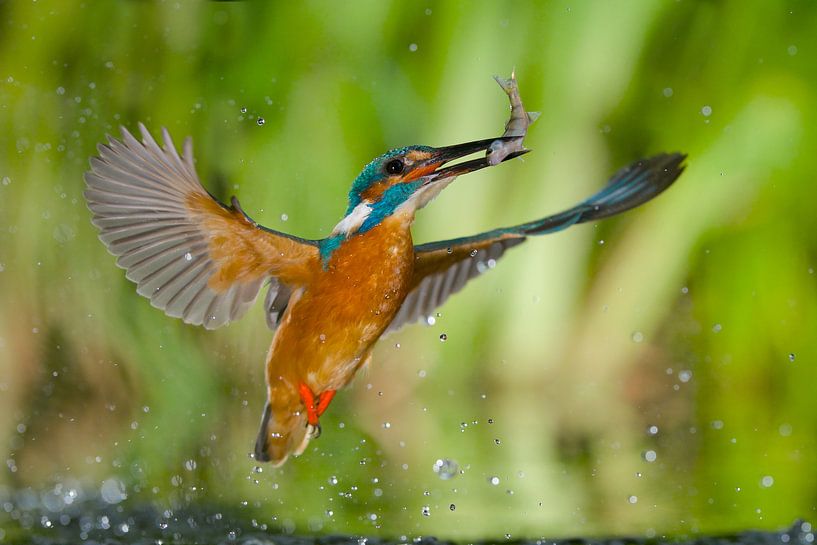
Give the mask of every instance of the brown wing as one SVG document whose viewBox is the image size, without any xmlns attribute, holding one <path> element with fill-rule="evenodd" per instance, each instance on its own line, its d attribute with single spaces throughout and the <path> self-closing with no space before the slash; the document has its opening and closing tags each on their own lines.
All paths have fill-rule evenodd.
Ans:
<svg viewBox="0 0 817 545">
<path fill-rule="evenodd" d="M 213 329 L 240 317 L 254 301 L 262 284 L 269 279 L 272 293 L 305 283 L 311 267 L 319 260 L 317 243 L 263 228 L 244 214 L 236 199 L 229 208 L 212 198 L 200 184 L 193 165 L 192 144 L 189 139 L 185 142 L 183 156 L 179 156 L 167 131 L 163 129 L 164 147 L 160 147 L 141 123 L 142 143 L 123 128 L 121 141 L 109 137 L 109 144 L 98 146 L 99 156 L 91 159 L 91 170 L 85 174 L 87 187 L 85 195 L 101 240 L 125 270 L 127 278 L 136 283 L 138 293 L 150 299 L 152 305 L 189 323 Z"/>
<path fill-rule="evenodd" d="M 483 239 L 467 238 L 438 242 L 415 247 L 415 269 L 409 294 L 386 331 L 394 331 L 406 324 L 427 318 L 453 294 L 461 290 L 469 280 L 494 267 L 498 259 L 502 257 L 506 250 L 523 242 L 526 237 L 510 234 L 502 234 Z"/>
<path fill-rule="evenodd" d="M 650 200 L 668 188 L 684 170 L 685 154 L 671 153 L 640 160 L 618 171 L 599 192 L 575 206 L 560 213 L 515 226 L 498 229 L 473 236 L 415 246 L 415 268 L 411 290 L 387 331 L 395 331 L 404 325 L 427 317 L 451 295 L 461 290 L 470 279 L 493 267 L 506 250 L 523 242 L 527 237 L 557 232 L 575 224 L 604 218 L 623 212 Z"/>
</svg>

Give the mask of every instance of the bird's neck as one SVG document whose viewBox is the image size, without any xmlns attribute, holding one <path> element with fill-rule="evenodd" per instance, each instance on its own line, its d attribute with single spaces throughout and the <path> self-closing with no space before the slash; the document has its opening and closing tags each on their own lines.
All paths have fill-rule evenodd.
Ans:
<svg viewBox="0 0 817 545">
<path fill-rule="evenodd" d="M 348 238 L 356 234 L 362 234 L 376 227 L 388 218 L 394 217 L 400 221 L 407 221 L 407 229 L 413 221 L 417 206 L 416 199 L 412 197 L 399 203 L 390 202 L 384 199 L 373 203 L 366 201 L 362 201 L 349 209 L 346 215 L 332 230 L 330 237 L 341 236 Z"/>
<path fill-rule="evenodd" d="M 352 235 L 358 232 L 363 225 L 369 218 L 372 214 L 373 210 L 372 204 L 364 201 L 359 203 L 348 211 L 346 215 L 332 230 L 330 237 L 341 235 L 347 238 Z"/>
<path fill-rule="evenodd" d="M 326 266 L 334 251 L 350 238 L 363 235 L 387 223 L 394 229 L 409 231 L 414 219 L 415 207 L 408 204 L 401 206 L 387 215 L 382 215 L 377 206 L 363 202 L 354 207 L 334 228 L 329 236 L 320 242 L 320 254 Z"/>
</svg>

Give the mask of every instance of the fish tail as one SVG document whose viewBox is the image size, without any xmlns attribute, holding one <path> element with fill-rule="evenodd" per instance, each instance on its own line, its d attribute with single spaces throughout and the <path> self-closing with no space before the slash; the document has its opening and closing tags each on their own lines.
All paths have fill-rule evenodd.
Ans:
<svg viewBox="0 0 817 545">
<path fill-rule="evenodd" d="M 513 76 L 511 79 L 506 79 L 499 76 L 494 76 L 494 79 L 507 94 L 510 95 L 516 92 L 518 88 L 516 80 Z"/>
</svg>

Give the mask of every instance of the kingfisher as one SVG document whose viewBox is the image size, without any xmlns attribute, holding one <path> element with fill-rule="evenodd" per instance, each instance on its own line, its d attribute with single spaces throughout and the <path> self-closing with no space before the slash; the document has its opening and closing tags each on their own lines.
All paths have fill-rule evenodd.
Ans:
<svg viewBox="0 0 817 545">
<path fill-rule="evenodd" d="M 274 333 L 266 358 L 266 401 L 254 450 L 254 459 L 280 466 L 292 455 L 299 455 L 320 432 L 319 420 L 336 394 L 371 360 L 373 347 L 383 334 L 425 318 L 510 249 L 532 236 L 556 232 L 573 225 L 607 218 L 645 203 L 669 187 L 684 170 L 684 153 L 663 153 L 637 161 L 615 173 L 599 192 L 565 211 L 536 220 L 467 237 L 415 245 L 410 230 L 416 214 L 457 177 L 515 158 L 529 151 L 520 144 L 528 125 L 536 116 L 523 113 L 520 102 L 503 136 L 444 147 L 414 145 L 391 150 L 369 162 L 352 183 L 345 215 L 326 238 L 312 240 L 269 229 L 251 219 L 234 196 L 229 205 L 221 203 L 203 187 L 195 171 L 191 139 L 187 137 L 180 155 L 166 129 L 162 129 L 162 147 L 142 124 L 138 124 L 141 142 L 123 127 L 121 139 L 109 137 L 90 161 L 84 195 L 100 238 L 137 289 L 155 307 L 187 323 L 214 329 L 240 318 L 255 301 L 263 285 L 268 285 L 263 307 L 268 326 Z M 466 160 L 468 156 L 481 153 L 486 155 Z"/>
</svg>

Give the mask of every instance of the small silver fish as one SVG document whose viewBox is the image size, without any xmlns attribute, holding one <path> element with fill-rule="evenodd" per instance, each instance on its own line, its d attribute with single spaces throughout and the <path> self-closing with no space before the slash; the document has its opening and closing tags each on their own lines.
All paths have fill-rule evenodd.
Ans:
<svg viewBox="0 0 817 545">
<path fill-rule="evenodd" d="M 514 70 L 511 75 L 510 79 L 505 79 L 495 75 L 494 78 L 508 96 L 511 106 L 511 115 L 505 126 L 503 137 L 513 137 L 513 140 L 497 140 L 492 143 L 486 154 L 488 162 L 492 166 L 500 163 L 512 154 L 527 151 L 523 144 L 523 140 L 526 135 L 528 127 L 540 116 L 540 112 L 526 112 L 520 97 Z"/>
</svg>

